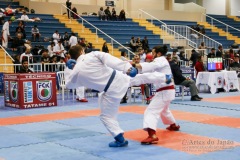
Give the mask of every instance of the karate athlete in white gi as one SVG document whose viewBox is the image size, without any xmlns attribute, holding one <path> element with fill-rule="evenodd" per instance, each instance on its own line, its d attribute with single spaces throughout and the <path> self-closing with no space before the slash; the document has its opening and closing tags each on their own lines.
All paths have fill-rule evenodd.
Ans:
<svg viewBox="0 0 240 160">
<path fill-rule="evenodd" d="M 9 29 L 9 25 L 10 25 L 12 21 L 10 20 L 9 20 L 5 22 L 2 28 L 2 46 L 5 48 L 9 47 L 8 46 L 8 37 L 10 36 Z"/>
<path fill-rule="evenodd" d="M 71 58 L 66 64 L 68 68 L 65 71 L 65 75 L 66 87 L 70 89 L 74 89 L 78 87 L 83 86 L 97 90 L 100 92 L 98 101 L 101 112 L 100 114 L 100 118 L 103 123 L 110 133 L 111 133 L 115 140 L 114 142 L 109 143 L 109 147 L 123 147 L 128 145 L 128 141 L 124 139 L 123 135 L 124 131 L 121 129 L 117 120 L 118 108 L 121 100 L 127 91 L 129 85 L 139 85 L 143 83 L 147 83 L 151 82 L 158 83 L 170 83 L 172 78 L 167 75 L 160 73 L 154 75 L 150 73 L 146 74 L 138 75 L 132 79 L 128 75 L 133 77 L 137 74 L 135 68 L 131 70 L 132 66 L 128 61 L 123 61 L 107 53 L 96 51 L 84 54 L 84 50 L 81 46 L 77 45 L 72 47 L 71 47 L 69 51 Z M 75 65 L 74 68 L 71 66 Z"/>
<path fill-rule="evenodd" d="M 164 83 L 154 83 L 156 89 L 156 93 L 152 100 L 145 111 L 144 116 L 143 125 L 143 129 L 147 131 L 149 135 L 147 135 L 149 136 L 140 143 L 143 144 L 148 144 L 157 143 L 158 139 L 156 135 L 156 131 L 159 118 L 159 116 L 161 117 L 162 121 L 165 125 L 169 125 L 166 129 L 173 131 L 178 131 L 180 127 L 180 126 L 175 124 L 175 119 L 169 109 L 170 102 L 175 98 L 175 94 L 174 83 L 172 82 L 168 84 Z M 172 74 L 171 69 L 169 63 L 165 57 L 164 55 L 167 53 L 167 46 L 157 46 L 153 48 L 152 53 L 154 58 L 153 62 L 147 63 L 148 62 L 138 64 L 137 63 L 135 67 L 141 69 L 142 73 L 149 72 L 159 72 L 164 73 L 168 75 Z"/>
</svg>

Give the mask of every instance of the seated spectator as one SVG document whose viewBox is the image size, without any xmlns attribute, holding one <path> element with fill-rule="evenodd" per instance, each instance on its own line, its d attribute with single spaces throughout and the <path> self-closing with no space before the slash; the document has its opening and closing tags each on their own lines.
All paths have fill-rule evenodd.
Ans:
<svg viewBox="0 0 240 160">
<path fill-rule="evenodd" d="M 15 36 L 16 38 L 18 34 L 21 34 L 21 38 L 23 38 L 23 33 L 21 29 L 19 27 L 15 34 Z"/>
<path fill-rule="evenodd" d="M 149 49 L 149 45 L 148 40 L 146 35 L 142 41 L 141 40 L 142 46 L 142 47 L 144 50 L 148 50 Z"/>
<path fill-rule="evenodd" d="M 33 56 L 31 52 L 31 48 L 27 47 L 25 52 L 20 55 L 20 62 L 21 64 L 23 60 L 28 60 L 28 63 L 33 63 Z"/>
<path fill-rule="evenodd" d="M 176 62 L 177 63 L 181 62 L 180 61 L 180 58 L 177 54 L 177 50 L 173 50 L 172 55 L 172 60 L 173 58 Z"/>
<path fill-rule="evenodd" d="M 24 22 L 23 21 L 19 21 L 18 26 L 17 28 L 16 26 L 16 32 L 21 32 L 23 34 L 22 38 L 25 39 L 26 39 L 26 33 L 24 28 L 25 28 Z"/>
<path fill-rule="evenodd" d="M 58 70 L 58 64 L 57 66 L 58 61 L 57 60 L 58 58 L 55 54 L 53 57 L 52 55 L 49 66 L 49 71 L 52 72 L 57 72 Z"/>
<path fill-rule="evenodd" d="M 76 7 L 73 7 L 72 10 L 74 13 L 72 13 L 72 18 L 74 19 L 78 19 L 79 17 L 78 18 L 78 13 Z"/>
<path fill-rule="evenodd" d="M 55 56 L 54 49 L 55 43 L 53 42 L 51 42 L 49 46 L 48 44 L 48 48 L 47 46 L 49 56 L 52 57 L 54 54 Z"/>
<path fill-rule="evenodd" d="M 214 58 L 216 53 L 215 52 L 215 48 L 212 48 L 211 51 L 207 56 L 209 58 Z"/>
<path fill-rule="evenodd" d="M 99 9 L 98 14 L 100 20 L 105 20 L 106 19 L 106 15 L 103 9 L 103 7 L 100 7 L 100 11 Z"/>
<path fill-rule="evenodd" d="M 78 39 L 75 34 L 76 33 L 71 33 L 71 36 L 69 40 L 69 46 L 71 47 L 76 45 L 77 43 L 78 45 Z"/>
<path fill-rule="evenodd" d="M 234 62 L 230 64 L 230 67 L 233 68 L 238 68 L 239 71 L 240 67 L 240 63 L 239 58 L 239 54 L 236 54 L 234 57 Z"/>
<path fill-rule="evenodd" d="M 52 37 L 54 42 L 55 42 L 56 45 L 60 39 L 61 41 L 61 36 L 58 31 L 59 30 L 56 30 Z"/>
<path fill-rule="evenodd" d="M 140 46 L 138 49 L 138 54 L 140 58 L 140 62 L 143 63 L 141 62 L 145 62 L 146 57 L 146 53 L 144 53 L 144 51 Z"/>
<path fill-rule="evenodd" d="M 111 13 L 109 7 L 107 7 L 104 11 L 105 15 L 107 20 L 111 20 Z"/>
<path fill-rule="evenodd" d="M 32 73 L 34 72 L 30 69 L 29 68 L 29 61 L 27 59 L 23 59 L 25 60 L 22 60 L 22 64 L 19 71 L 17 72 L 20 73 Z"/>
<path fill-rule="evenodd" d="M 196 72 L 196 76 L 197 76 L 199 72 L 205 71 L 205 68 L 203 63 L 203 59 L 204 57 L 200 55 L 199 56 L 196 63 L 195 68 Z"/>
<path fill-rule="evenodd" d="M 173 76 L 174 82 L 177 85 L 181 85 L 187 87 L 191 88 L 190 89 L 191 97 L 191 101 L 201 101 L 202 97 L 199 97 L 198 94 L 198 90 L 196 86 L 195 81 L 189 78 L 189 77 L 187 78 L 182 75 L 182 72 L 180 68 L 177 64 L 177 63 L 171 60 L 171 55 L 166 57 L 169 62 Z"/>
<path fill-rule="evenodd" d="M 132 52 L 136 52 L 136 48 L 137 50 L 136 45 L 135 37 L 131 37 L 130 44 L 130 48 L 134 51 Z"/>
<path fill-rule="evenodd" d="M 63 57 L 61 57 L 59 62 L 58 63 L 58 71 L 64 71 L 65 67 L 65 58 Z"/>
<path fill-rule="evenodd" d="M 128 56 L 127 58 L 127 54 L 124 50 L 123 52 L 122 50 L 120 59 L 123 61 L 129 61 Z"/>
<path fill-rule="evenodd" d="M 50 57 L 48 53 L 48 50 L 44 49 L 46 50 L 42 51 L 41 61 L 42 65 L 43 71 L 49 71 L 49 67 L 48 63 L 50 63 Z"/>
<path fill-rule="evenodd" d="M 65 48 L 63 47 L 61 39 L 60 41 L 59 39 L 58 44 L 55 45 L 54 48 L 53 52 L 55 56 L 56 54 L 57 58 L 58 56 L 60 60 L 60 57 L 66 57 L 64 55 L 66 52 Z"/>
<path fill-rule="evenodd" d="M 8 5 L 5 9 L 5 13 L 7 16 L 11 16 L 16 14 L 18 12 L 17 9 L 14 9 L 10 6 L 12 5 Z"/>
<path fill-rule="evenodd" d="M 24 10 L 23 14 L 20 19 L 17 20 L 28 21 L 34 21 L 34 20 L 29 18 L 25 11 Z"/>
<path fill-rule="evenodd" d="M 202 55 L 204 55 L 204 51 L 208 48 L 203 41 L 202 43 L 201 41 L 201 43 L 199 47 L 197 48 L 202 50 L 199 50 L 199 53 Z"/>
<path fill-rule="evenodd" d="M 23 53 L 25 51 L 26 47 L 25 48 L 24 44 L 29 42 L 23 39 L 22 40 L 22 35 L 23 34 L 19 33 L 18 32 L 17 37 L 14 38 L 12 44 L 12 48 L 14 52 L 16 50 L 19 55 Z"/>
<path fill-rule="evenodd" d="M 139 50 L 137 49 L 142 48 L 142 44 L 139 36 L 136 41 L 136 50 Z"/>
<path fill-rule="evenodd" d="M 109 48 L 108 50 L 107 42 L 104 42 L 103 46 L 102 47 L 102 52 L 109 53 Z"/>
<path fill-rule="evenodd" d="M 126 21 L 126 18 L 124 9 L 123 8 L 120 12 L 119 16 L 119 20 L 122 21 Z"/>
<path fill-rule="evenodd" d="M 179 57 L 181 61 L 189 61 L 185 56 L 185 55 L 184 51 L 180 51 Z"/>
<path fill-rule="evenodd" d="M 115 9 L 116 8 L 112 8 L 112 12 L 111 16 L 113 21 L 117 21 L 117 15 Z"/>
<path fill-rule="evenodd" d="M 63 38 L 63 43 L 64 47 L 68 47 L 69 46 L 69 42 L 70 36 L 69 37 L 68 32 L 65 32 Z"/>
<path fill-rule="evenodd" d="M 41 36 L 41 35 L 38 28 L 37 29 L 37 25 L 34 25 L 34 26 L 31 31 L 34 43 L 35 42 L 37 37 L 39 43 L 40 40 L 39 40 Z"/>
<path fill-rule="evenodd" d="M 18 54 L 14 56 L 14 60 L 13 64 L 15 65 L 14 68 L 14 73 L 19 73 L 20 67 L 18 64 L 22 64 L 20 62 L 20 55 Z"/>
</svg>

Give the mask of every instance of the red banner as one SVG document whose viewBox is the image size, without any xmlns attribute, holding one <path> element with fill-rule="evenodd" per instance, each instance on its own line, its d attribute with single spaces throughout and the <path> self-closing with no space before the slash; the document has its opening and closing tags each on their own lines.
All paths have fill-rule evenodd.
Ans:
<svg viewBox="0 0 240 160">
<path fill-rule="evenodd" d="M 4 74 L 4 92 L 5 106 L 10 107 L 18 108 L 22 109 L 31 108 L 45 107 L 52 106 L 57 106 L 56 87 L 56 73 L 49 72 L 46 72 L 42 73 L 37 73 L 15 74 Z"/>
</svg>

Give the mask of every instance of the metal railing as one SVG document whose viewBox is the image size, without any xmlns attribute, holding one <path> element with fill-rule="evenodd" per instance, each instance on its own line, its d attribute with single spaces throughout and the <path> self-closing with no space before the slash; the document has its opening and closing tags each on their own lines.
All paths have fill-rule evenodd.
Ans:
<svg viewBox="0 0 240 160">
<path fill-rule="evenodd" d="M 240 32 L 240 30 L 229 25 L 214 18 L 210 16 L 205 14 L 206 13 L 202 13 L 202 23 L 203 21 L 203 16 L 209 17 L 211 20 L 211 24 L 212 30 L 215 24 L 215 26 L 219 24 L 220 24 L 225 26 L 225 30 L 224 31 L 226 32 L 226 36 L 228 36 L 229 32 L 230 34 L 229 29 L 231 29 L 235 31 Z"/>
<path fill-rule="evenodd" d="M 4 48 L 4 46 L 3 48 L 0 44 L 0 48 L 5 52 L 4 57 L 4 62 L 6 65 L 7 61 L 6 60 L 7 56 L 14 62 L 15 61 L 11 56 Z"/>
<path fill-rule="evenodd" d="M 95 29 L 96 37 L 96 42 L 98 42 L 98 34 L 99 32 L 103 34 L 111 40 L 112 50 L 112 55 L 114 55 L 113 49 L 114 47 L 114 43 L 115 43 L 120 46 L 127 51 L 128 55 L 129 59 L 130 58 L 130 54 L 135 55 L 135 53 L 134 53 L 126 47 L 107 34 L 100 29 L 95 26 L 76 13 L 69 9 L 64 5 L 62 3 L 62 7 L 63 7 L 68 10 L 73 14 L 79 17 L 81 20 L 82 25 L 84 26 L 84 23 L 86 23 Z M 84 32 L 84 28 L 82 28 L 82 32 Z M 70 20 L 71 22 L 71 19 Z"/>
<path fill-rule="evenodd" d="M 180 25 L 167 25 L 168 27 L 169 28 L 189 39 L 193 41 L 199 46 L 200 46 L 203 41 L 205 45 L 208 48 L 217 48 L 220 44 L 222 47 L 222 44 L 203 34 L 195 30 L 188 26 Z"/>
<path fill-rule="evenodd" d="M 143 16 L 143 14 L 145 14 L 150 17 L 151 22 L 153 25 L 153 20 L 155 20 L 161 23 L 162 25 L 160 26 L 161 28 L 164 32 L 163 36 L 162 37 L 163 39 L 167 39 L 171 37 L 172 35 L 176 41 L 174 42 L 178 44 L 176 45 L 180 45 L 181 42 L 179 41 L 185 40 L 187 43 L 187 45 L 193 48 L 197 48 L 197 44 L 191 40 L 184 36 L 176 32 L 170 28 L 169 28 L 167 24 L 150 14 L 145 11 L 141 9 L 139 9 L 139 10 L 141 14 L 141 19 Z"/>
</svg>

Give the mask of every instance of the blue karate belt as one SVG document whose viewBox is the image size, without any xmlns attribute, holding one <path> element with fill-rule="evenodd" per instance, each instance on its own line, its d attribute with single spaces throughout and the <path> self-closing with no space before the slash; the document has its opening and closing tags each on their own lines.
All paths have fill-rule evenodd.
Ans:
<svg viewBox="0 0 240 160">
<path fill-rule="evenodd" d="M 112 74 L 107 83 L 107 84 L 104 89 L 104 92 L 108 92 L 107 91 L 113 80 L 116 74 L 116 70 L 113 70 Z"/>
</svg>

